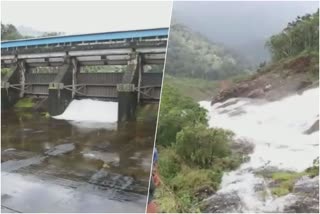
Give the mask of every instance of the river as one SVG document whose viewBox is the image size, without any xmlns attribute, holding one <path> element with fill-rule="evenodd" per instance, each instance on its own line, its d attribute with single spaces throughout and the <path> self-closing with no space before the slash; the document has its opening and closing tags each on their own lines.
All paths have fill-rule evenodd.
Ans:
<svg viewBox="0 0 320 214">
<path fill-rule="evenodd" d="M 288 197 L 272 197 L 263 177 L 257 176 L 254 172 L 263 168 L 272 167 L 283 170 L 302 171 L 311 166 L 315 158 L 319 156 L 319 130 L 309 134 L 304 133 L 319 119 L 319 89 L 315 88 L 296 95 L 290 96 L 278 101 L 273 102 L 269 102 L 262 100 L 243 98 L 233 98 L 221 103 L 215 103 L 212 107 L 208 101 L 201 101 L 199 104 L 208 110 L 209 124 L 210 127 L 218 127 L 232 130 L 235 134 L 235 138 L 239 140 L 245 140 L 254 144 L 254 151 L 250 156 L 250 160 L 240 166 L 237 170 L 230 172 L 226 172 L 223 177 L 220 189 L 215 195 L 228 195 L 232 197 L 223 200 L 239 200 L 240 206 L 234 206 L 237 208 L 225 208 L 229 212 L 283 212 L 284 205 L 295 202 Z M 262 198 L 256 190 L 262 188 L 266 189 L 267 196 Z"/>
<path fill-rule="evenodd" d="M 13 109 L 2 111 L 1 137 L 2 143 L 1 149 L 2 159 L 1 179 L 2 191 L 2 212 L 144 212 L 146 204 L 156 121 L 157 105 L 146 105 L 144 111 L 146 115 L 134 122 L 117 124 L 117 103 L 88 100 L 73 101 L 63 114 L 54 118 L 47 118 L 41 113 L 26 109 Z"/>
</svg>

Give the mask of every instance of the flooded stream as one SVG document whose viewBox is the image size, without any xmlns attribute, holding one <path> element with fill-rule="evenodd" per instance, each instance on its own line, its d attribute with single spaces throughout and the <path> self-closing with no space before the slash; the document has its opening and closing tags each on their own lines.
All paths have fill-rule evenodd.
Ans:
<svg viewBox="0 0 320 214">
<path fill-rule="evenodd" d="M 148 105 L 147 108 L 150 115 L 131 123 L 119 124 L 112 122 L 88 120 L 69 120 L 47 118 L 42 114 L 31 110 L 13 109 L 2 111 L 1 137 L 2 143 L 1 151 L 2 157 L 2 195 L 1 199 L 3 212 L 144 212 L 147 199 L 147 193 L 156 121 L 157 105 Z M 97 108 L 91 108 L 91 112 L 103 119 L 103 114 L 114 115 L 114 105 L 109 110 L 98 106 Z M 78 117 L 82 116 L 88 119 L 88 115 L 77 109 L 72 115 Z M 106 116 L 107 119 L 114 118 Z"/>
<path fill-rule="evenodd" d="M 263 178 L 256 175 L 255 171 L 266 169 L 288 170 L 293 171 L 300 172 L 313 165 L 313 160 L 319 156 L 319 130 L 316 129 L 309 133 L 307 132 L 319 119 L 318 106 L 319 98 L 319 91 L 317 87 L 306 91 L 302 94 L 294 95 L 275 102 L 269 102 L 262 100 L 243 98 L 233 98 L 221 103 L 217 103 L 212 106 L 206 100 L 199 103 L 209 111 L 209 125 L 212 127 L 218 127 L 232 130 L 235 134 L 237 140 L 244 140 L 253 144 L 255 148 L 253 152 L 250 156 L 250 160 L 240 166 L 237 170 L 230 172 L 226 172 L 223 177 L 220 190 L 207 201 L 222 202 L 218 205 L 213 208 L 223 212 L 284 212 L 285 207 L 296 202 L 299 198 L 292 194 L 277 198 L 270 194 L 270 190 L 267 186 L 266 182 Z M 315 191 L 317 195 L 319 190 L 315 187 L 310 191 Z M 264 196 L 262 198 L 260 192 L 264 192 Z M 316 201 L 315 206 L 319 209 Z"/>
</svg>

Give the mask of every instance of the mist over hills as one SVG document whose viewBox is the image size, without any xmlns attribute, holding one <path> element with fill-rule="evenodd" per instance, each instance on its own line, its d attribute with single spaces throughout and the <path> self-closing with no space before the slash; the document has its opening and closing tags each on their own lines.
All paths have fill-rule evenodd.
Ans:
<svg viewBox="0 0 320 214">
<path fill-rule="evenodd" d="M 264 47 L 266 41 L 270 36 L 279 32 L 287 25 L 287 23 L 293 20 L 298 16 L 302 16 L 306 14 L 315 12 L 319 6 L 317 1 L 309 2 L 270 2 L 262 1 L 260 2 L 174 2 L 173 9 L 172 19 L 179 23 L 188 26 L 193 30 L 202 34 L 215 43 L 221 43 L 226 47 L 240 54 L 256 66 L 258 63 L 271 59 L 268 50 Z"/>
<path fill-rule="evenodd" d="M 20 25 L 16 27 L 19 32 L 24 36 L 38 37 L 43 35 L 46 32 L 39 31 L 31 27 L 26 26 L 22 25 Z"/>
<path fill-rule="evenodd" d="M 248 73 L 252 70 L 249 63 L 242 57 L 227 49 L 222 45 L 213 42 L 209 40 L 203 35 L 192 30 L 184 25 L 172 22 L 170 30 L 169 43 L 167 52 L 166 71 L 169 75 L 215 80 L 220 79 L 224 79 L 229 77 Z"/>
</svg>

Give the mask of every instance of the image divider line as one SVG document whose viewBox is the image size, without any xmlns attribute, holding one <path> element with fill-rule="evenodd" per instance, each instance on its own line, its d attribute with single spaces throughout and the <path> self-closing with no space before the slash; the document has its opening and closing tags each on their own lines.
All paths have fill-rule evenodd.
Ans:
<svg viewBox="0 0 320 214">
<path fill-rule="evenodd" d="M 163 76 L 162 78 L 160 95 L 157 117 L 155 132 L 154 141 L 152 152 L 152 159 L 150 168 L 149 183 L 148 188 L 147 199 L 145 209 L 145 213 L 147 213 L 147 210 L 149 198 L 149 191 L 151 183 L 153 167 L 154 157 L 155 146 L 157 137 L 157 133 L 159 121 L 159 115 L 161 107 L 161 102 L 163 89 L 163 85 L 165 76 L 166 64 L 168 53 L 168 49 L 170 38 L 170 32 L 172 21 L 172 17 L 174 0 L 171 1 L 171 6 L 170 21 L 168 31 L 168 35 L 166 49 L 164 64 L 163 69 Z"/>
</svg>

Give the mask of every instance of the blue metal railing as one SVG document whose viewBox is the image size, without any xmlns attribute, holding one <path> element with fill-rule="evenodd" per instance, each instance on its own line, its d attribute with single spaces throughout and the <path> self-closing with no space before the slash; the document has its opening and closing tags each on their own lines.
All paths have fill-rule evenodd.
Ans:
<svg viewBox="0 0 320 214">
<path fill-rule="evenodd" d="M 49 37 L 29 39 L 16 40 L 6 41 L 1 42 L 1 48 L 8 48 L 25 47 L 29 46 L 48 45 L 56 44 L 71 43 L 86 42 L 105 41 L 112 40 L 127 39 L 131 39 L 151 37 L 168 37 L 168 28 L 159 28 L 157 29 L 136 30 L 130 31 L 112 32 L 96 33 L 92 34 L 72 35 L 61 36 Z"/>
</svg>

